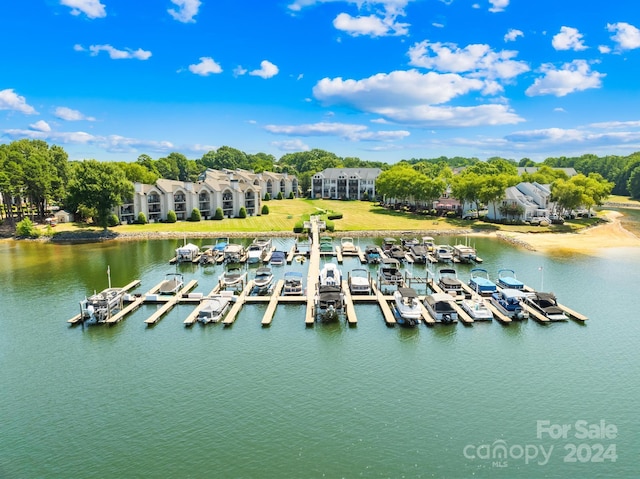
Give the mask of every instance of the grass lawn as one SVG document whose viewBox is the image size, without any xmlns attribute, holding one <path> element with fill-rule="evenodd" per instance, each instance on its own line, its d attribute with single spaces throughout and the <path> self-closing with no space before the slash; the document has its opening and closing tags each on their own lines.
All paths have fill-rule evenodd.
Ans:
<svg viewBox="0 0 640 479">
<path fill-rule="evenodd" d="M 276 232 L 288 233 L 292 232 L 296 222 L 302 219 L 303 215 L 322 214 L 326 211 L 342 212 L 343 218 L 334 220 L 335 232 L 375 231 L 448 231 L 456 229 L 472 229 L 477 231 L 554 232 L 568 232 L 580 229 L 600 221 L 598 218 L 570 220 L 563 225 L 540 226 L 520 225 L 500 225 L 471 220 L 437 218 L 390 210 L 381 207 L 372 202 L 304 199 L 283 199 L 264 202 L 269 208 L 269 214 L 241 219 L 205 220 L 198 222 L 181 221 L 174 223 L 158 223 L 142 225 L 121 225 L 110 229 L 117 233 L 154 233 L 158 232 L 199 233 L 210 235 L 231 233 Z M 85 230 L 99 232 L 100 228 L 78 224 L 58 224 L 53 232 Z M 617 198 L 609 201 L 622 202 Z M 624 202 L 630 202 L 627 197 Z"/>
</svg>

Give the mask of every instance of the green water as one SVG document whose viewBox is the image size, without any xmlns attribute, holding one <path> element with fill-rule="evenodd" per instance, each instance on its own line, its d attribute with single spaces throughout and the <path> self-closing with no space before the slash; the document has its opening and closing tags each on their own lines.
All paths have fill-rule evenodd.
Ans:
<svg viewBox="0 0 640 479">
<path fill-rule="evenodd" d="M 560 301 L 590 317 L 586 325 L 570 322 L 543 326 L 532 321 L 504 326 L 498 323 L 405 329 L 386 327 L 377 305 L 356 305 L 359 325 L 304 328 L 304 306 L 279 306 L 269 329 L 259 325 L 266 305 L 245 305 L 232 328 L 219 325 L 184 327 L 182 322 L 192 308 L 179 304 L 152 329 L 143 322 L 156 308 L 145 305 L 116 326 L 68 327 L 66 320 L 78 313 L 78 302 L 87 294 L 107 287 L 107 265 L 115 287 L 141 278 L 143 293 L 176 269 L 167 263 L 178 243 L 170 240 L 76 245 L 0 242 L 0 478 L 211 477 L 237 478 L 330 477 L 503 477 L 507 478 L 636 477 L 640 428 L 637 411 L 640 377 L 638 298 L 639 249 L 610 249 L 598 257 L 542 255 L 519 250 L 499 241 L 479 239 L 473 241 L 493 278 L 499 268 L 514 268 L 519 278 L 535 288 L 555 291 Z M 222 268 L 181 265 L 186 280 L 198 279 L 197 291 L 207 292 L 215 285 Z M 615 426 L 615 437 L 575 438 L 577 421 Z M 566 438 L 538 437 L 537 420 L 571 427 Z M 546 463 L 540 455 L 527 461 L 522 453 L 553 449 Z M 485 457 L 501 445 L 507 446 L 505 459 Z M 359 265 L 351 258 L 342 267 L 344 272 Z M 280 277 L 287 268 L 307 269 L 296 264 L 275 270 Z M 469 268 L 460 267 L 459 276 L 466 281 Z M 288 250 L 288 240 L 278 239 L 275 244 Z M 579 454 L 571 456 L 572 443 Z"/>
</svg>

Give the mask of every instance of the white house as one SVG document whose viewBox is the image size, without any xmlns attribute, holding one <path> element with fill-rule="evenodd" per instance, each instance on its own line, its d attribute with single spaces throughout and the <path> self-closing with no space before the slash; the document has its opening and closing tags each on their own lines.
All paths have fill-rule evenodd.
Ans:
<svg viewBox="0 0 640 479">
<path fill-rule="evenodd" d="M 489 204 L 487 217 L 492 220 L 502 220 L 506 219 L 527 221 L 534 217 L 548 217 L 556 206 L 550 200 L 551 192 L 549 184 L 544 185 L 537 183 L 522 182 L 517 185 L 506 189 L 504 198 L 494 203 Z"/>
<path fill-rule="evenodd" d="M 312 179 L 312 198 L 341 199 L 362 199 L 365 195 L 370 199 L 375 198 L 375 183 L 382 170 L 378 168 L 329 168 L 315 174 Z"/>
</svg>

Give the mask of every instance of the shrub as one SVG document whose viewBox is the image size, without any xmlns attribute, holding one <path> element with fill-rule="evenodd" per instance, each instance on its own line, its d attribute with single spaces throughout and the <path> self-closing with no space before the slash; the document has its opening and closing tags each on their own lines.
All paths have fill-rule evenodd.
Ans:
<svg viewBox="0 0 640 479">
<path fill-rule="evenodd" d="M 335 225 L 333 221 L 329 220 L 327 220 L 326 223 L 326 231 L 330 232 L 334 232 L 335 228 Z"/>
<path fill-rule="evenodd" d="M 266 205 L 266 204 L 262 206 L 261 213 L 263 215 L 267 215 L 269 214 L 269 210 L 268 205 Z"/>
<path fill-rule="evenodd" d="M 294 233 L 302 233 L 304 229 L 304 222 L 303 220 L 299 220 L 299 221 L 295 223 L 293 230 Z"/>
<path fill-rule="evenodd" d="M 247 216 L 247 212 L 245 208 L 246 207 L 241 207 L 238 213 L 238 218 L 246 218 Z"/>
<path fill-rule="evenodd" d="M 29 218 L 26 218 L 16 224 L 16 235 L 19 237 L 31 238 L 35 238 L 39 237 L 39 233 L 34 224 Z"/>
<path fill-rule="evenodd" d="M 198 208 L 194 208 L 192 211 L 190 218 L 190 221 L 194 222 L 198 222 L 201 221 L 201 214 L 199 209 Z"/>
<path fill-rule="evenodd" d="M 361 196 L 361 201 L 369 201 L 369 197 L 368 192 L 364 192 Z"/>
<path fill-rule="evenodd" d="M 120 224 L 120 220 L 116 214 L 114 212 L 107 217 L 107 225 L 110 227 L 114 227 L 119 225 Z"/>
<path fill-rule="evenodd" d="M 224 218 L 224 214 L 222 208 L 218 207 L 215 212 L 213 219 L 216 220 L 221 220 Z"/>
<path fill-rule="evenodd" d="M 169 210 L 167 214 L 166 222 L 169 223 L 174 223 L 177 221 L 177 217 L 175 211 L 171 210 Z"/>
<path fill-rule="evenodd" d="M 290 199 L 294 199 L 295 197 L 294 193 L 295 192 L 291 191 L 288 197 Z"/>
<path fill-rule="evenodd" d="M 279 193 L 278 191 L 277 200 L 282 200 L 284 197 L 283 193 L 280 191 Z"/>
<path fill-rule="evenodd" d="M 264 197 L 264 201 L 269 201 L 271 199 L 271 195 L 268 193 L 266 193 Z"/>
<path fill-rule="evenodd" d="M 140 212 L 137 217 L 137 219 L 136 223 L 139 224 L 145 224 L 147 223 L 147 219 L 145 214 L 142 212 Z"/>
<path fill-rule="evenodd" d="M 329 220 L 333 220 L 342 219 L 343 215 L 342 213 L 332 212 L 327 215 L 327 219 Z"/>
</svg>

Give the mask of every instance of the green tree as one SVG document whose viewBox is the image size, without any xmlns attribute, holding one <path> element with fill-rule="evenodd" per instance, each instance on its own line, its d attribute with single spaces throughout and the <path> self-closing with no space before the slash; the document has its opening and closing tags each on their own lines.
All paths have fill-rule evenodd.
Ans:
<svg viewBox="0 0 640 479">
<path fill-rule="evenodd" d="M 68 196 L 67 201 L 74 211 L 81 206 L 94 210 L 96 215 L 95 219 L 97 224 L 107 229 L 108 225 L 108 218 L 113 208 L 122 204 L 127 198 L 131 198 L 134 193 L 132 184 L 127 179 L 123 171 L 116 164 L 100 162 L 93 160 L 86 160 L 74 165 L 68 187 Z"/>
<path fill-rule="evenodd" d="M 221 207 L 217 207 L 219 208 L 216 208 L 213 219 L 216 220 L 222 220 L 224 217 L 224 213 Z"/>
<path fill-rule="evenodd" d="M 268 205 L 264 204 L 263 205 L 261 210 L 261 214 L 263 215 L 267 215 L 269 214 L 269 210 Z"/>
<path fill-rule="evenodd" d="M 190 221 L 195 222 L 201 221 L 201 214 L 199 209 L 198 208 L 194 208 L 192 211 L 190 218 Z"/>
<path fill-rule="evenodd" d="M 174 210 L 169 210 L 167 213 L 166 222 L 169 223 L 176 223 L 177 219 L 177 216 Z"/>
<path fill-rule="evenodd" d="M 238 214 L 238 218 L 246 218 L 247 216 L 247 212 L 245 208 L 246 207 L 241 207 L 239 210 Z"/>
</svg>

